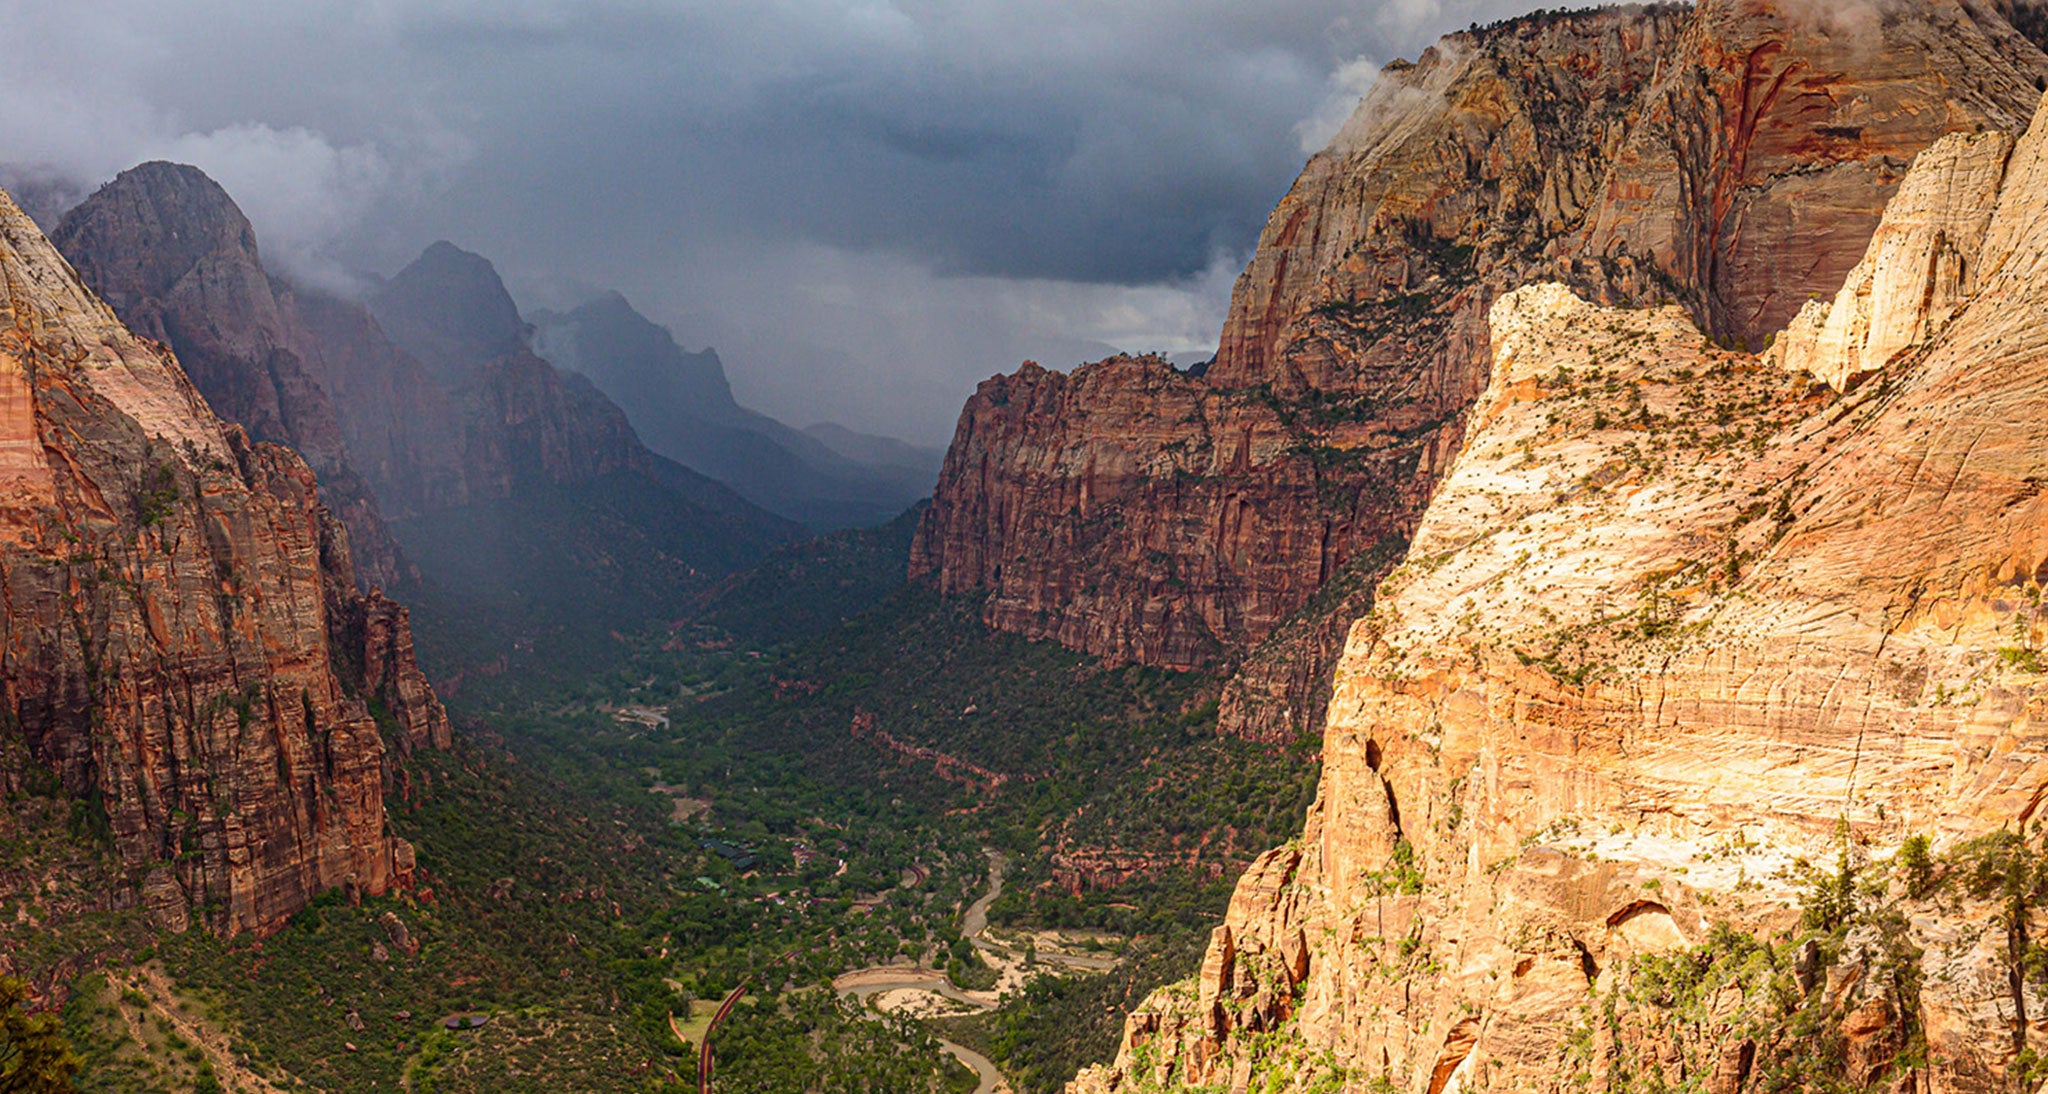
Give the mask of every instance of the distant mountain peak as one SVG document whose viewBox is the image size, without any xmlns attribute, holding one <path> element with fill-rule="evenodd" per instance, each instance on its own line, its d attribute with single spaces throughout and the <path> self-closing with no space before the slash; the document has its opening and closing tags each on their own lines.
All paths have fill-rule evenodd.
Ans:
<svg viewBox="0 0 2048 1094">
<path fill-rule="evenodd" d="M 683 349 L 669 330 L 637 311 L 623 294 L 613 289 L 587 301 L 565 314 L 541 314 L 537 345 L 543 357 L 584 374 L 627 406 L 651 397 L 676 402 L 687 409 L 691 417 L 724 423 L 745 414 L 735 401 L 721 360 L 710 350 L 694 353 Z"/>
<path fill-rule="evenodd" d="M 230 195 L 202 170 L 190 165 L 159 160 L 146 162 L 121 173 L 67 213 L 51 236 L 69 251 L 109 256 L 109 260 L 89 275 L 96 289 L 119 307 L 123 294 L 162 296 L 205 259 L 261 269 L 254 228 Z M 161 340 L 161 332 L 143 331 Z"/>
<path fill-rule="evenodd" d="M 230 195 L 203 171 L 187 164 L 154 161 L 126 170 L 70 210 L 49 236 L 84 282 L 103 298 L 131 330 L 170 347 L 216 413 L 243 426 L 254 439 L 287 445 L 300 453 L 319 476 L 322 496 L 348 524 L 361 574 L 367 581 L 402 589 L 411 574 L 382 520 L 374 493 L 357 472 L 331 392 L 314 377 L 326 348 L 306 327 L 301 297 L 265 270 L 252 226 Z"/>
<path fill-rule="evenodd" d="M 380 322 L 442 379 L 459 379 L 470 363 L 514 354 L 527 349 L 534 329 L 526 323 L 491 261 L 442 239 L 428 246 L 417 259 L 379 287 L 370 303 Z"/>
<path fill-rule="evenodd" d="M 735 400 L 722 362 L 713 349 L 691 352 L 683 349 L 669 330 L 642 314 L 615 290 L 595 297 L 566 313 L 536 313 L 535 352 L 586 377 L 621 406 L 644 441 L 657 452 L 726 483 L 760 505 L 817 529 L 876 524 L 897 514 L 927 493 L 936 475 L 940 454 L 844 431 L 815 437 L 740 405 Z"/>
</svg>

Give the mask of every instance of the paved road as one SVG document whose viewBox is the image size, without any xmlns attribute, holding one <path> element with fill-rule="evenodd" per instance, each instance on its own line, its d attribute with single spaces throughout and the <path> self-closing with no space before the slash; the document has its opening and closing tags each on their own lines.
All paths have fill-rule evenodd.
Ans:
<svg viewBox="0 0 2048 1094">
<path fill-rule="evenodd" d="M 746 986 L 744 979 L 726 997 L 706 1028 L 700 1050 L 699 1073 L 700 1094 L 712 1094 L 712 1080 L 714 1065 L 711 1035 L 739 1000 Z"/>
</svg>

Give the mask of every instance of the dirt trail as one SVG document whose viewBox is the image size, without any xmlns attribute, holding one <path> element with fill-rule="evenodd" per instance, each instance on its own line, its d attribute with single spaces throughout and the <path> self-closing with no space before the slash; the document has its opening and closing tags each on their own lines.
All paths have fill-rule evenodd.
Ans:
<svg viewBox="0 0 2048 1094">
<path fill-rule="evenodd" d="M 144 965 L 137 969 L 133 985 L 150 998 L 153 1010 L 166 1019 L 181 1037 L 198 1046 L 207 1056 L 218 1080 L 226 1090 L 239 1094 L 283 1094 L 281 1089 L 239 1062 L 229 1046 L 228 1037 L 221 1031 L 203 1023 L 195 1022 L 181 1014 L 177 1008 L 178 1001 L 168 978 L 155 965 Z M 128 1019 L 132 1034 L 143 1044 L 142 1032 L 133 1019 Z M 121 1008 L 126 1019 L 126 1007 Z"/>
</svg>

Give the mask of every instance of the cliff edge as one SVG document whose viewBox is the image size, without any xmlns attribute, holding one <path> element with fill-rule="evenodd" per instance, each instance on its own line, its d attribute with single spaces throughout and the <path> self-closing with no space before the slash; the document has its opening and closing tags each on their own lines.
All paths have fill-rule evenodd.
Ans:
<svg viewBox="0 0 2048 1094">
<path fill-rule="evenodd" d="M 0 196 L 0 593 L 0 789 L 11 795 L 52 782 L 105 825 L 127 883 L 100 896 L 111 907 L 145 905 L 159 924 L 179 931 L 195 920 L 223 934 L 274 930 L 318 892 L 343 886 L 374 895 L 409 883 L 413 851 L 387 830 L 382 798 L 393 752 L 449 745 L 449 722 L 413 660 L 407 611 L 379 594 L 359 594 L 346 531 L 318 500 L 314 476 L 298 456 L 279 446 L 255 443 L 217 419 L 166 348 L 131 334 L 10 200 Z"/>
<path fill-rule="evenodd" d="M 1491 379 L 1472 410 L 1464 443 L 1370 615 L 1351 628 L 1328 715 L 1322 781 L 1302 839 L 1261 858 L 1241 881 L 1196 980 L 1161 991 L 1132 1017 L 1115 1065 L 1083 1074 L 1076 1092 L 1166 1089 L 1417 1091 L 1626 1089 L 1988 1091 L 2036 1086 L 2047 983 L 2025 955 L 2045 913 L 2038 825 L 2048 741 L 2035 721 L 2048 689 L 2041 659 L 2048 546 L 2048 176 L 2048 111 L 2023 135 L 1957 133 L 1921 153 L 1838 295 L 1806 308 L 1802 336 L 1759 356 L 1718 347 L 1685 308 L 1607 309 L 1554 282 L 1518 289 L 1491 306 Z"/>
</svg>

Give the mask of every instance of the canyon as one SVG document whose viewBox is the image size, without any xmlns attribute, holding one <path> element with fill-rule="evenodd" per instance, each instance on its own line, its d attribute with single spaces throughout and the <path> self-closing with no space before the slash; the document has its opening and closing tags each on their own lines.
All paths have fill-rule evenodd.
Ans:
<svg viewBox="0 0 2048 1094">
<path fill-rule="evenodd" d="M 807 531 L 886 513 L 925 455 L 841 429 L 791 430 L 738 404 L 715 353 L 692 353 L 616 293 L 564 312 L 522 312 L 491 260 L 443 241 L 349 299 L 272 274 L 229 194 L 193 167 L 144 163 L 83 200 L 45 237 L 0 198 L 0 940 L 0 973 L 24 972 L 102 1069 L 197 1085 L 197 1058 L 149 1035 L 149 1015 L 190 1012 L 210 1062 L 282 1086 L 483 1090 L 684 1083 L 693 1060 L 732 1089 L 944 1090 L 966 1082 L 940 1048 L 976 1045 L 978 1082 L 1076 1094 L 1878 1090 L 1914 1094 L 2032 1090 L 2048 1077 L 2043 701 L 2048 701 L 2048 7 L 2018 0 L 1707 0 L 1534 14 L 1451 35 L 1382 77 L 1276 207 L 1232 296 L 1215 360 L 1189 369 L 1152 354 L 991 377 L 967 400 L 931 502 L 879 528 Z M 875 983 L 975 1001 L 939 1025 L 881 1021 L 860 1004 Z"/>
</svg>

